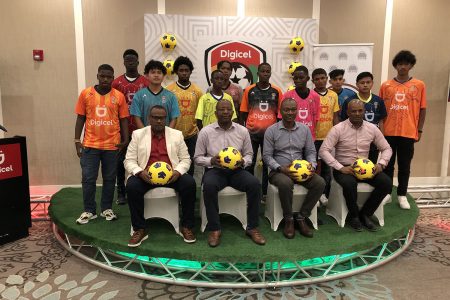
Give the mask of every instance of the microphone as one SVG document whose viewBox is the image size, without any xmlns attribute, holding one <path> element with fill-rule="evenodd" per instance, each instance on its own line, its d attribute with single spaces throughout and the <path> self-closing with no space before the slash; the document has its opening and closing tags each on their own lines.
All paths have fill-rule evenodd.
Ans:
<svg viewBox="0 0 450 300">
<path fill-rule="evenodd" d="M 4 126 L 0 125 L 0 130 L 5 131 L 3 132 L 7 132 L 7 130 Z"/>
</svg>

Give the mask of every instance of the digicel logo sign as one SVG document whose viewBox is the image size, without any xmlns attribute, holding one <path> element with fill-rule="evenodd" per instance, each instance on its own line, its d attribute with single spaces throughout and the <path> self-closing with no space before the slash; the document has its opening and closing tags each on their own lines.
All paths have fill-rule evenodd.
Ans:
<svg viewBox="0 0 450 300">
<path fill-rule="evenodd" d="M 250 43 L 242 41 L 227 41 L 213 45 L 205 50 L 205 71 L 208 83 L 211 84 L 210 79 L 210 73 L 217 68 L 218 63 L 223 60 L 229 60 L 232 64 L 232 73 L 229 79 L 243 88 L 255 82 L 257 78 L 257 68 L 259 64 L 266 61 L 266 53 L 264 49 Z"/>
<path fill-rule="evenodd" d="M 0 145 L 0 180 L 17 177 L 22 176 L 22 165 L 21 158 L 20 143 L 15 143 L 17 144 Z"/>
</svg>

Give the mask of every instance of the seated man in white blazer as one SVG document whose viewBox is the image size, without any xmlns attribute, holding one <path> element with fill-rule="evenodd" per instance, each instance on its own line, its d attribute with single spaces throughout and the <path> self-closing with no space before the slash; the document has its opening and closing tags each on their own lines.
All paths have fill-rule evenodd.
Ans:
<svg viewBox="0 0 450 300">
<path fill-rule="evenodd" d="M 196 194 L 196 186 L 195 181 L 191 175 L 187 174 L 191 163 L 190 157 L 183 136 L 182 132 L 165 126 L 165 122 L 167 113 L 165 107 L 156 105 L 149 109 L 148 120 L 149 126 L 134 131 L 132 135 L 132 139 L 129 145 L 124 163 L 125 168 L 130 175 L 126 185 L 131 221 L 134 233 L 128 244 L 129 247 L 138 247 L 148 236 L 146 232 L 146 225 L 144 215 L 144 194 L 149 190 L 158 186 L 151 184 L 148 169 L 151 164 L 157 161 L 163 161 L 171 165 L 173 170 L 173 175 L 168 184 L 164 186 L 175 189 L 180 196 L 182 209 L 181 226 L 180 232 L 182 233 L 185 242 L 192 243 L 196 241 L 195 235 L 192 230 L 194 226 L 194 206 Z"/>
</svg>

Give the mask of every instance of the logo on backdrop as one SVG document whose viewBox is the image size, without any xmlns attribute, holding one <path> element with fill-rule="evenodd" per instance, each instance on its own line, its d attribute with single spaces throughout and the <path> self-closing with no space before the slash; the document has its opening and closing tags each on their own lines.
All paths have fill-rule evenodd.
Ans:
<svg viewBox="0 0 450 300">
<path fill-rule="evenodd" d="M 204 60 L 205 64 L 205 74 L 207 79 L 208 85 L 211 85 L 210 76 L 211 72 L 217 69 L 217 64 L 223 60 L 229 60 L 232 64 L 232 71 L 230 79 L 233 83 L 240 85 L 243 89 L 257 81 L 257 68 L 259 64 L 266 61 L 266 51 L 259 47 L 250 43 L 242 41 L 227 41 L 225 42 L 219 43 L 212 46 L 205 50 L 205 56 Z"/>
<path fill-rule="evenodd" d="M 21 155 L 20 144 L 16 144 L 0 145 L 0 180 L 17 177 L 22 176 L 22 170 Z"/>
</svg>

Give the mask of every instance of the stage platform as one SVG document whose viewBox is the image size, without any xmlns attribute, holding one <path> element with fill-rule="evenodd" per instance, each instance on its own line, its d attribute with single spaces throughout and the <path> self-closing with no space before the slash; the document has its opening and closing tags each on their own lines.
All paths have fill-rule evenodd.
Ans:
<svg viewBox="0 0 450 300">
<path fill-rule="evenodd" d="M 201 222 L 198 216 L 195 229 L 197 242 L 193 244 L 184 243 L 182 237 L 177 235 L 169 222 L 159 219 L 148 220 L 149 238 L 138 248 L 130 248 L 126 246 L 130 236 L 130 219 L 128 207 L 114 205 L 113 209 L 119 217 L 118 221 L 108 222 L 100 217 L 84 225 L 74 223 L 82 211 L 82 192 L 80 188 L 65 188 L 52 197 L 49 213 L 55 225 L 55 233 L 60 242 L 71 252 L 88 261 L 106 269 L 145 279 L 169 283 L 200 286 L 245 287 L 262 287 L 300 284 L 330 280 L 365 271 L 389 261 L 406 249 L 412 239 L 414 226 L 420 212 L 411 198 L 411 210 L 401 210 L 394 192 L 391 203 L 384 206 L 385 226 L 375 233 L 366 231 L 358 233 L 350 228 L 340 228 L 334 219 L 326 215 L 324 210 L 319 209 L 319 217 L 324 223 L 314 233 L 314 238 L 310 239 L 301 236 L 297 231 L 294 239 L 288 240 L 282 235 L 282 225 L 276 233 L 271 230 L 269 221 L 263 217 L 264 205 L 261 206 L 260 229 L 268 241 L 265 246 L 257 246 L 246 236 L 238 220 L 231 216 L 220 215 L 223 228 L 221 244 L 215 248 L 210 248 L 207 244 L 207 232 L 201 233 L 199 229 Z M 101 188 L 97 189 L 97 199 L 100 199 Z"/>
</svg>

